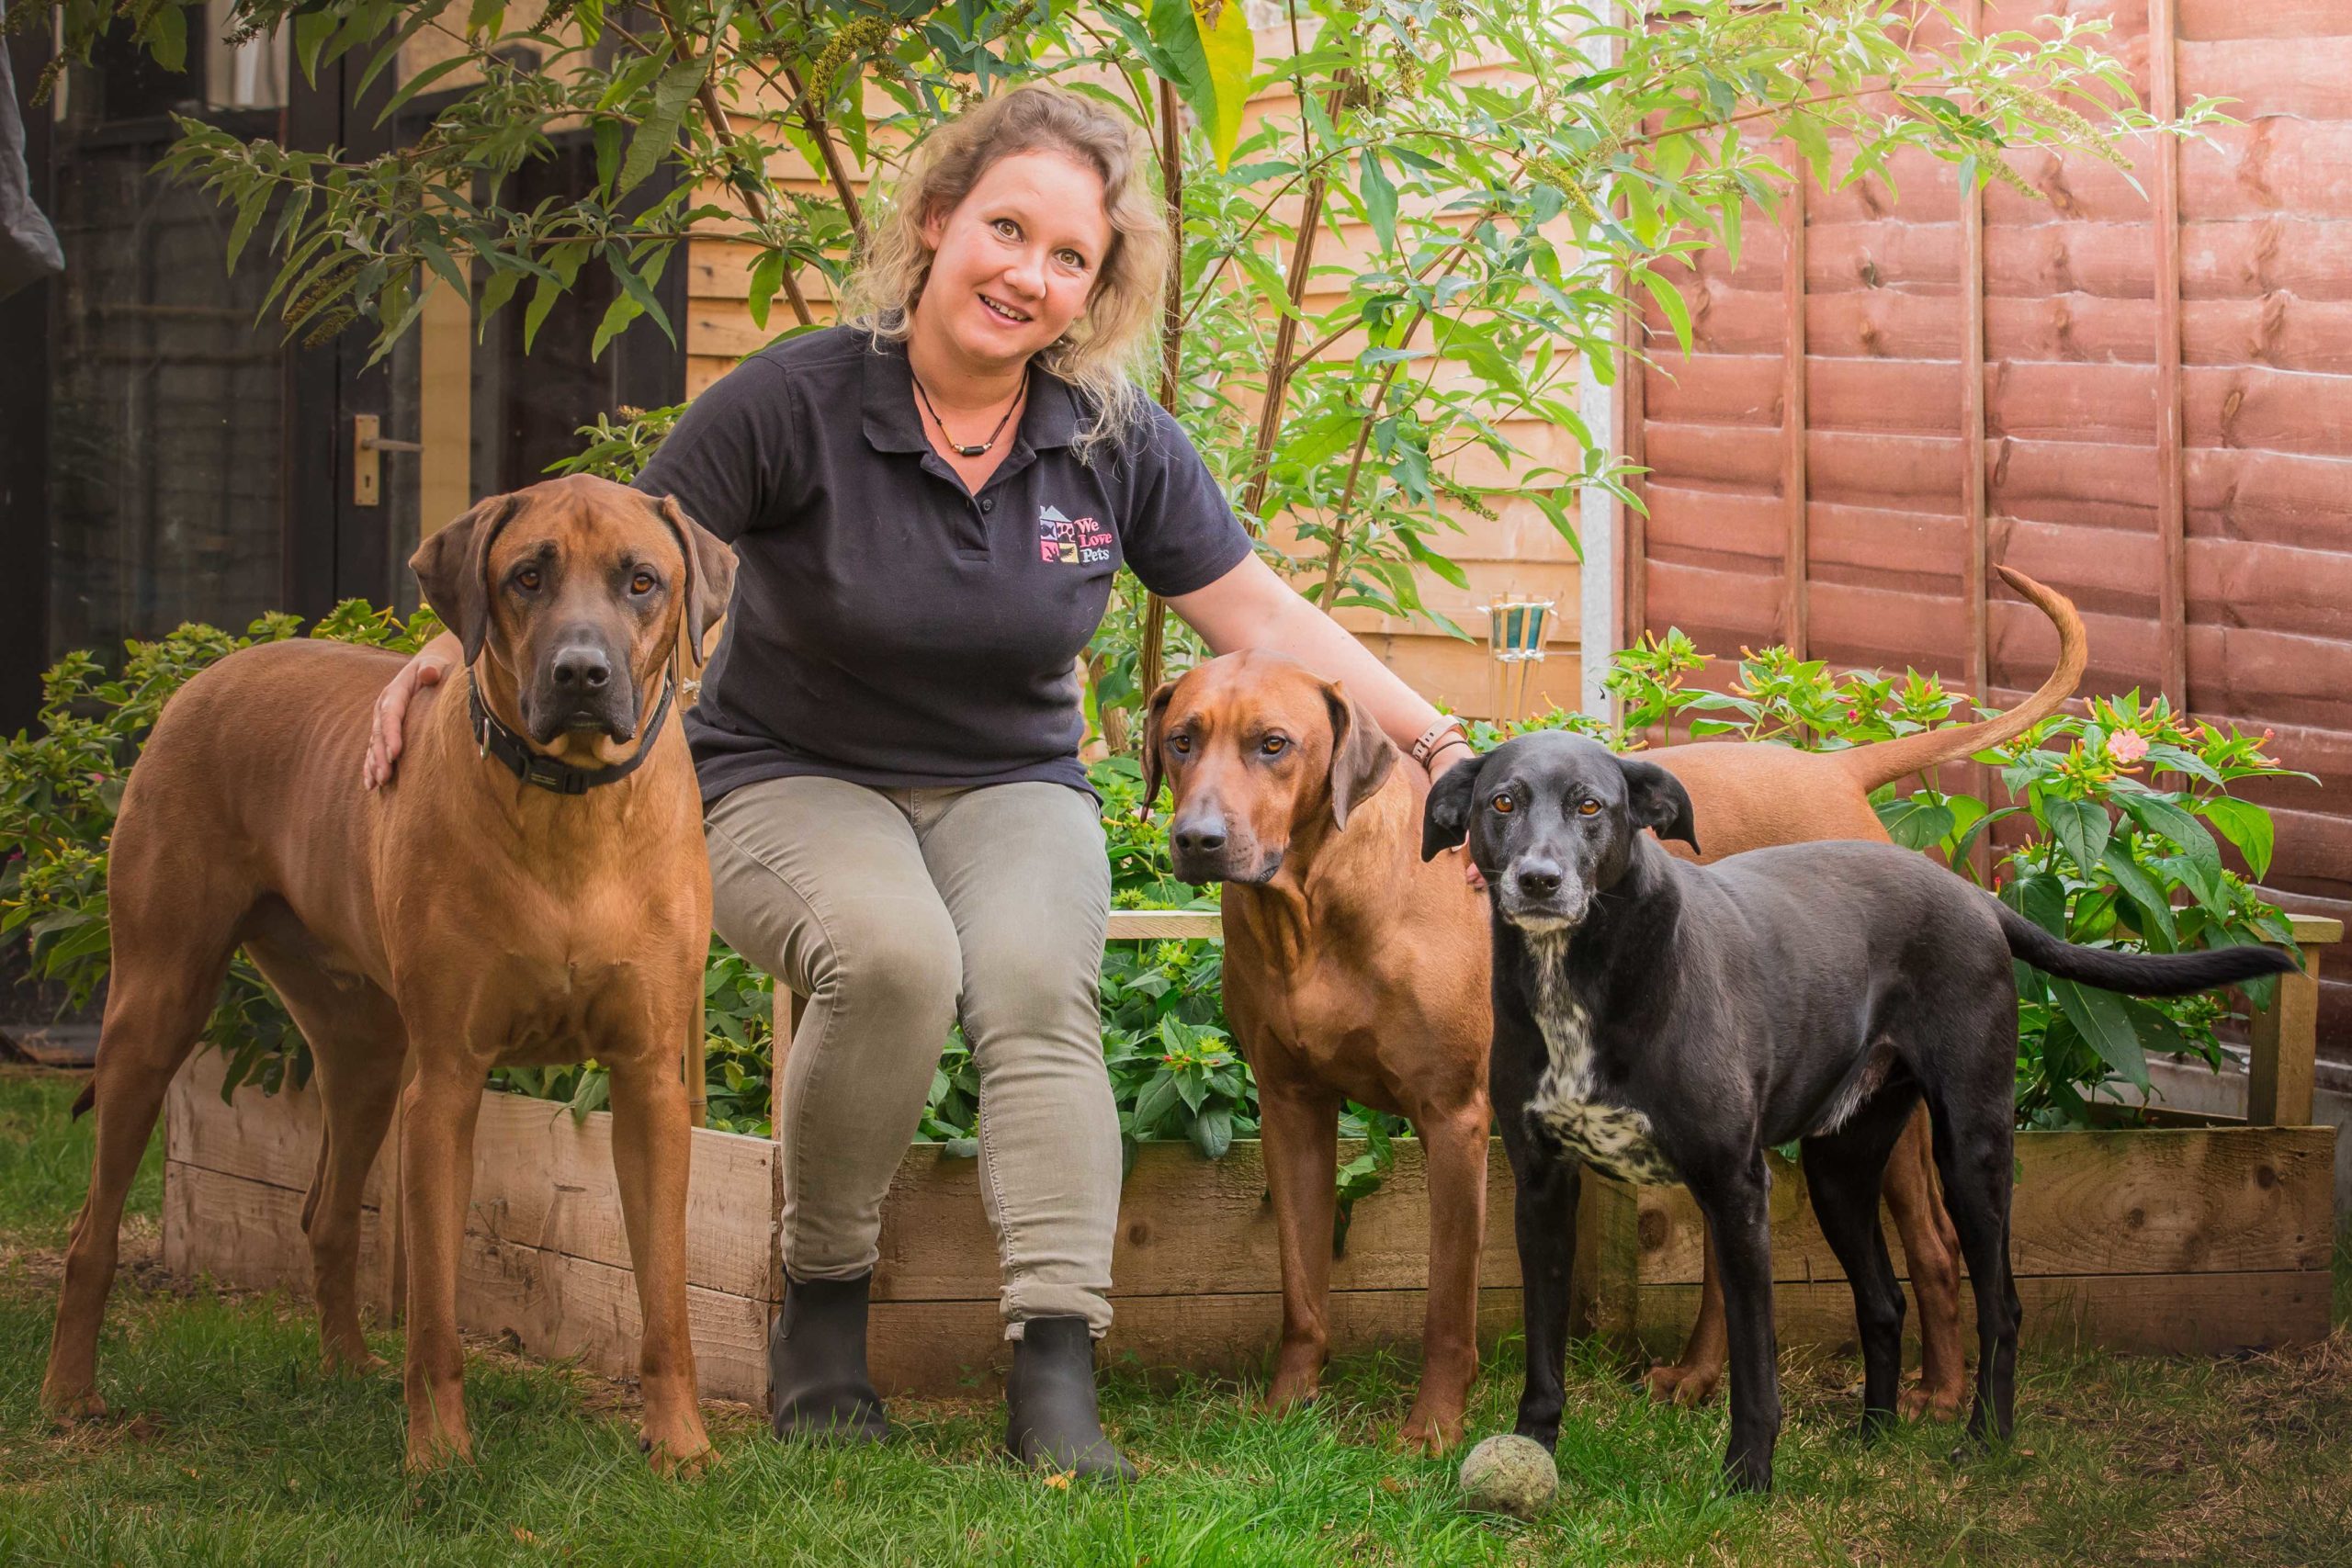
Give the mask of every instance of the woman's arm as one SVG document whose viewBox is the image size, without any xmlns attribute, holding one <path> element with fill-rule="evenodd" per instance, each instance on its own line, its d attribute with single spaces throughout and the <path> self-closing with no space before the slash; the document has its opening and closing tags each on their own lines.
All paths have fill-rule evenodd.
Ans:
<svg viewBox="0 0 2352 1568">
<path fill-rule="evenodd" d="M 1292 657 L 1324 678 L 1343 683 L 1351 696 L 1363 704 L 1393 742 L 1407 751 L 1442 717 L 1433 705 L 1421 697 L 1329 615 L 1299 595 L 1254 554 L 1206 587 L 1170 600 L 1170 607 L 1218 654 L 1254 649 Z M 1472 754 L 1457 731 L 1442 739 L 1427 761 L 1431 778 Z"/>
<path fill-rule="evenodd" d="M 376 700 L 368 745 L 363 767 L 364 786 L 372 789 L 390 781 L 403 746 L 404 723 L 414 692 L 424 687 L 437 685 L 462 657 L 461 644 L 456 634 L 446 631 L 431 640 L 398 671 Z"/>
</svg>

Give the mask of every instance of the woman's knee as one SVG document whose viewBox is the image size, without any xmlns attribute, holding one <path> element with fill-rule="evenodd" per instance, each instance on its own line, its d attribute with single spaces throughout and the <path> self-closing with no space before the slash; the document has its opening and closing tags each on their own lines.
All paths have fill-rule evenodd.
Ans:
<svg viewBox="0 0 2352 1568">
<path fill-rule="evenodd" d="M 955 1016 L 963 983 L 963 965 L 955 928 L 943 908 L 923 908 L 917 900 L 848 900 L 843 907 L 829 910 L 820 923 L 820 940 L 813 945 L 808 967 L 812 1000 L 823 1000 L 837 1013 L 890 1018 L 909 1021 L 935 1020 L 942 1039 Z"/>
</svg>

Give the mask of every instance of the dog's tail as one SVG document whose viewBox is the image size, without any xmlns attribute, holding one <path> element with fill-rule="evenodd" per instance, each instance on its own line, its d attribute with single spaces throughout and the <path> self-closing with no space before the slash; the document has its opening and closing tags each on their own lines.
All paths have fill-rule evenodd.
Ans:
<svg viewBox="0 0 2352 1568">
<path fill-rule="evenodd" d="M 96 1095 L 94 1073 L 91 1078 L 85 1085 L 72 1105 L 69 1120 L 77 1120 L 94 1107 Z"/>
<path fill-rule="evenodd" d="M 2054 624 L 2061 642 L 2058 661 L 2049 677 L 2030 697 L 2006 714 L 1968 725 L 1936 728 L 1832 754 L 1864 793 L 1944 763 L 2007 743 L 2057 710 L 2075 691 L 2086 665 L 2087 637 L 2077 612 L 2065 597 L 2006 566 L 1995 568 L 2007 583 L 2040 608 Z"/>
<path fill-rule="evenodd" d="M 1994 905 L 2012 955 L 2055 976 L 2113 991 L 2142 996 L 2181 995 L 2295 969 L 2294 961 L 2279 949 L 2261 946 L 2235 946 L 2170 954 L 2128 953 L 2070 944 L 2053 936 L 2005 904 Z"/>
</svg>

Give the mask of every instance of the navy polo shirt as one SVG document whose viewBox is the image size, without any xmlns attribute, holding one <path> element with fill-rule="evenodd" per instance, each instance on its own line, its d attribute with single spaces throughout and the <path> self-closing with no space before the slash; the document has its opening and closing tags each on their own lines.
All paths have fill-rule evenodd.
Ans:
<svg viewBox="0 0 2352 1568">
<path fill-rule="evenodd" d="M 706 806 L 758 779 L 814 773 L 874 786 L 977 785 L 1040 780 L 1089 788 L 1077 751 L 1085 729 L 1074 662 L 1100 626 L 1121 562 L 1164 597 L 1209 585 L 1249 556 L 1251 543 L 1175 420 L 1155 406 L 1129 436 L 1080 460 L 1073 446 L 1089 411 L 1068 383 L 1033 366 L 1026 406 L 1008 454 L 975 496 L 924 439 L 904 346 L 845 327 L 797 335 L 751 356 L 697 398 L 635 482 L 642 491 L 673 495 L 692 518 L 734 547 L 741 566 L 721 640 L 685 721 Z"/>
</svg>

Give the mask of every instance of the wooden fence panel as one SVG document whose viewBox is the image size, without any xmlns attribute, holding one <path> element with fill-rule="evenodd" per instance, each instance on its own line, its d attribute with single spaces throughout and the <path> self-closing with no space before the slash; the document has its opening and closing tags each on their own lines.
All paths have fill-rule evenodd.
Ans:
<svg viewBox="0 0 2352 1568">
<path fill-rule="evenodd" d="M 2251 787 L 2278 820 L 2270 890 L 2291 908 L 2343 917 L 2352 906 L 2352 8 L 2309 0 L 2116 0 L 2109 40 L 2157 113 L 2202 95 L 2229 96 L 2240 124 L 2197 141 L 2127 143 L 2130 173 L 2090 158 L 2019 153 L 2012 164 L 2039 200 L 1998 184 L 1963 197 L 1951 166 L 1921 157 L 1895 161 L 1893 178 L 1805 191 L 1783 221 L 1752 220 L 1737 266 L 1712 253 L 1681 272 L 1696 352 L 1680 357 L 1654 303 L 1644 315 L 1657 363 L 1627 395 L 1651 511 L 1624 568 L 1629 627 L 1680 627 L 1714 653 L 1786 640 L 1836 664 L 1922 667 L 2003 705 L 2038 684 L 2056 649 L 2046 623 L 1986 577 L 1994 562 L 2028 571 L 2076 600 L 2091 638 L 2085 692 L 2166 692 L 2196 716 L 2274 731 L 2273 751 L 2321 779 Z M 2323 1052 L 2352 1060 L 2352 982 L 2331 980 L 2322 1004 Z M 2042 6 L 1977 0 L 1966 9 L 1986 27 L 2036 27 Z"/>
</svg>

